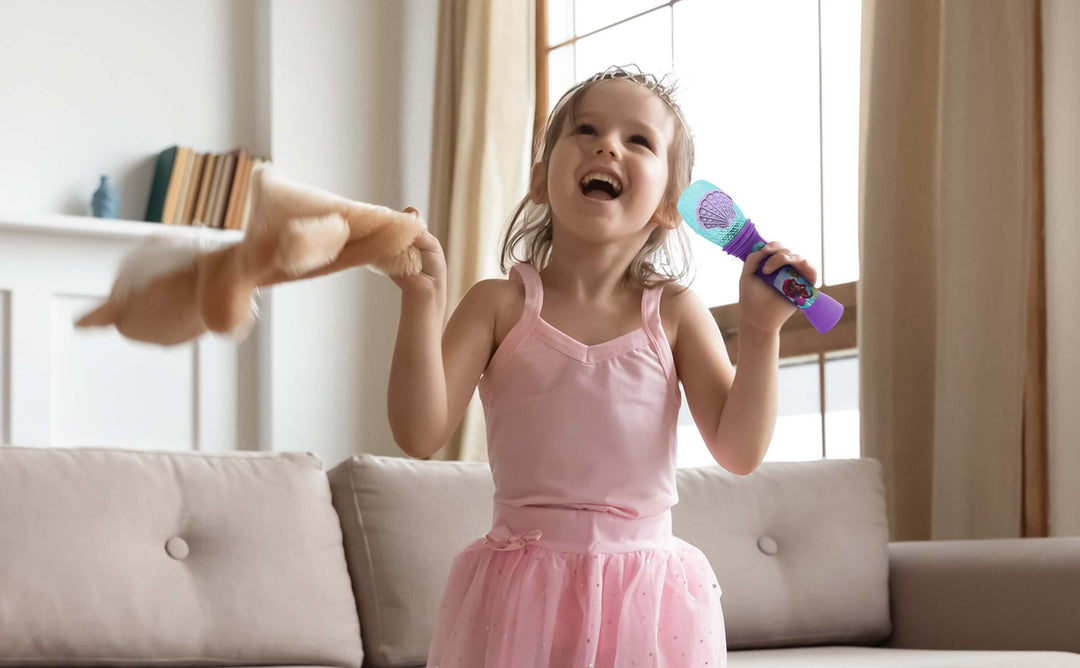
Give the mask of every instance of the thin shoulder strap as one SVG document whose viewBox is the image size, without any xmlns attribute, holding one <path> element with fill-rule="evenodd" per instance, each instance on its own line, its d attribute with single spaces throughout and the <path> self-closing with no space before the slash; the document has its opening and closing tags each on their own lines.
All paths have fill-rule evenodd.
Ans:
<svg viewBox="0 0 1080 668">
<path fill-rule="evenodd" d="M 514 265 L 511 269 L 511 277 L 515 273 L 520 277 L 525 289 L 525 302 L 520 320 L 530 325 L 538 317 L 541 312 L 543 300 L 543 288 L 538 272 L 530 263 L 523 262 Z"/>
<path fill-rule="evenodd" d="M 669 343 L 662 325 L 660 310 L 661 299 L 664 288 L 664 283 L 645 288 L 642 297 L 642 317 L 643 325 L 665 370 L 669 377 L 673 377 L 675 373 L 674 361 Z"/>
<path fill-rule="evenodd" d="M 491 377 L 501 369 L 513 355 L 517 349 L 528 336 L 539 317 L 543 298 L 541 281 L 535 268 L 530 263 L 519 263 L 511 267 L 508 278 L 512 280 L 518 279 L 523 283 L 525 290 L 525 299 L 521 316 L 500 344 L 491 358 L 484 372 L 485 376 Z"/>
</svg>

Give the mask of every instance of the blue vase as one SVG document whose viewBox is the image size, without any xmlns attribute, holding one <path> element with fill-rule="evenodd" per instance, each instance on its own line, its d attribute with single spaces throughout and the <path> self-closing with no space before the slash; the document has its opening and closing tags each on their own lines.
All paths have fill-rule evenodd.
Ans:
<svg viewBox="0 0 1080 668">
<path fill-rule="evenodd" d="M 101 218 L 117 218 L 119 201 L 117 189 L 108 183 L 108 177 L 102 174 L 98 189 L 94 193 L 92 199 L 92 208 L 93 216 Z"/>
</svg>

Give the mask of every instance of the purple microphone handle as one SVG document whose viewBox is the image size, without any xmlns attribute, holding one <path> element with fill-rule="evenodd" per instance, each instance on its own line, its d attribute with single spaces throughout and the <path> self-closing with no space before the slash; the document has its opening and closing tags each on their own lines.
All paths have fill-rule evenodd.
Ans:
<svg viewBox="0 0 1080 668">
<path fill-rule="evenodd" d="M 818 290 L 789 265 L 785 265 L 776 271 L 765 275 L 759 265 L 755 273 L 798 308 L 818 332 L 823 333 L 831 329 L 840 319 L 844 311 L 843 306 L 827 295 Z M 766 243 L 765 239 L 760 235 L 751 220 L 747 219 L 739 233 L 722 248 L 729 254 L 738 258 L 745 263 L 749 254 L 763 247 Z"/>
</svg>

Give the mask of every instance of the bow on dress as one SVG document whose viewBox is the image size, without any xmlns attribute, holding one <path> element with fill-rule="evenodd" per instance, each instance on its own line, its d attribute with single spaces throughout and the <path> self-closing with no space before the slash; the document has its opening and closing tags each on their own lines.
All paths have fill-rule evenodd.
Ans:
<svg viewBox="0 0 1080 668">
<path fill-rule="evenodd" d="M 515 550 L 523 548 L 527 543 L 536 541 L 542 536 L 542 532 L 537 528 L 523 534 L 513 534 L 507 525 L 502 524 L 495 527 L 485 535 L 482 542 L 491 549 L 500 551 Z"/>
</svg>

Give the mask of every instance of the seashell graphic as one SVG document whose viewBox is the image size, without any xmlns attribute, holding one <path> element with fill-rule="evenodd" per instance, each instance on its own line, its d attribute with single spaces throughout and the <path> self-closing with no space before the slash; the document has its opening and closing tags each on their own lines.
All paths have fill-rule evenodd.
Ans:
<svg viewBox="0 0 1080 668">
<path fill-rule="evenodd" d="M 726 229 L 733 223 L 736 214 L 733 201 L 727 194 L 719 190 L 711 190 L 699 200 L 696 212 L 698 221 L 703 229 Z"/>
</svg>

